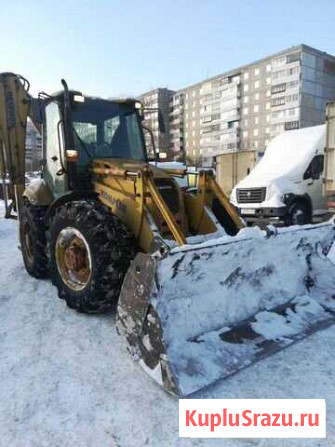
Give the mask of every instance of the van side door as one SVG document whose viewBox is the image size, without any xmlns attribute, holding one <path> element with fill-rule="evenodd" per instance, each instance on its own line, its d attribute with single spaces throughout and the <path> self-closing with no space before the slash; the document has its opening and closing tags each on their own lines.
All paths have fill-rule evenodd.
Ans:
<svg viewBox="0 0 335 447">
<path fill-rule="evenodd" d="M 324 214 L 326 211 L 326 202 L 323 196 L 323 184 L 322 175 L 324 167 L 324 154 L 318 154 L 314 156 L 304 174 L 303 179 L 305 186 L 305 190 L 312 200 L 313 210 L 313 215 Z"/>
</svg>

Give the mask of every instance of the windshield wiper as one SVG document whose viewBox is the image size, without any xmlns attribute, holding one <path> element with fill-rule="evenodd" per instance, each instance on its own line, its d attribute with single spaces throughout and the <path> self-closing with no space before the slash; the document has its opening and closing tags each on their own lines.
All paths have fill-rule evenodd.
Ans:
<svg viewBox="0 0 335 447">
<path fill-rule="evenodd" d="M 74 126 L 72 127 L 75 134 L 81 144 L 87 155 L 92 161 L 93 157 L 93 156 L 89 150 L 86 144 L 81 138 L 76 130 Z"/>
</svg>

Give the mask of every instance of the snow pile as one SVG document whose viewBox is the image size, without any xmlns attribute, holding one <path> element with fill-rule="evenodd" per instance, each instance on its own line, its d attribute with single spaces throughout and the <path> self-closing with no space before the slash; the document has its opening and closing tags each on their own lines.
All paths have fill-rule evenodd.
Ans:
<svg viewBox="0 0 335 447">
<path fill-rule="evenodd" d="M 157 299 L 157 308 L 162 321 L 167 323 L 164 329 L 165 339 L 168 343 L 173 340 L 175 331 L 179 331 L 184 339 L 196 336 L 214 328 L 232 324 L 245 319 L 261 310 L 265 310 L 280 305 L 297 296 L 306 294 L 304 279 L 309 273 L 306 257 L 320 241 L 324 244 L 329 243 L 333 236 L 332 225 L 322 224 L 312 229 L 280 229 L 278 236 L 266 240 L 263 232 L 257 228 L 244 229 L 239 237 L 231 237 L 227 236 L 201 244 L 173 249 L 170 255 L 158 262 L 157 277 L 160 293 Z M 335 272 L 334 265 L 321 259 L 321 268 L 327 265 L 327 274 Z M 322 272 L 313 272 L 315 276 Z M 314 255 L 316 263 L 318 255 Z"/>
<path fill-rule="evenodd" d="M 269 340 L 274 340 L 298 334 L 310 326 L 311 320 L 317 320 L 326 317 L 326 310 L 314 299 L 307 295 L 292 300 L 292 304 L 294 304 L 294 311 L 291 309 L 288 310 L 285 316 L 273 312 L 265 311 L 258 313 L 255 317 L 256 322 L 250 324 L 254 331 Z"/>
</svg>

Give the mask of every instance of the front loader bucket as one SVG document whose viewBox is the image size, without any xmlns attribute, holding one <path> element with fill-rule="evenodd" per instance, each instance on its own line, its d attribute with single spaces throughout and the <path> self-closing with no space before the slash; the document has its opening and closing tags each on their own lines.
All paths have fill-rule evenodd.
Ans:
<svg viewBox="0 0 335 447">
<path fill-rule="evenodd" d="M 119 332 L 125 335 L 131 353 L 149 374 L 169 392 L 182 396 L 188 395 L 222 378 L 229 376 L 267 356 L 335 322 L 335 267 L 330 256 L 335 235 L 334 221 L 319 225 L 278 229 L 263 231 L 257 228 L 244 229 L 235 237 L 225 237 L 195 245 L 187 245 L 173 249 L 162 257 L 140 253 L 133 262 L 126 276 L 119 300 L 117 326 Z"/>
</svg>

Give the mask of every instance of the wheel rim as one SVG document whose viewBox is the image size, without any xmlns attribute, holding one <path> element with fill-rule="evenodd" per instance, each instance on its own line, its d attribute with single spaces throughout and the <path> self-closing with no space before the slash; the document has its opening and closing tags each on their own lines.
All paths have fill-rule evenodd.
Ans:
<svg viewBox="0 0 335 447">
<path fill-rule="evenodd" d="M 302 209 L 298 208 L 294 210 L 292 214 L 292 222 L 294 225 L 298 225 L 304 222 L 304 213 Z"/>
<path fill-rule="evenodd" d="M 34 260 L 33 247 L 33 240 L 31 232 L 31 228 L 28 222 L 26 220 L 23 224 L 23 236 L 24 248 L 27 260 L 30 265 L 32 265 Z"/>
<path fill-rule="evenodd" d="M 55 254 L 58 271 L 65 284 L 71 289 L 75 291 L 79 291 L 84 289 L 90 281 L 92 273 L 92 262 L 90 249 L 87 241 L 80 231 L 71 227 L 67 227 L 60 231 L 57 237 L 55 247 Z"/>
</svg>

